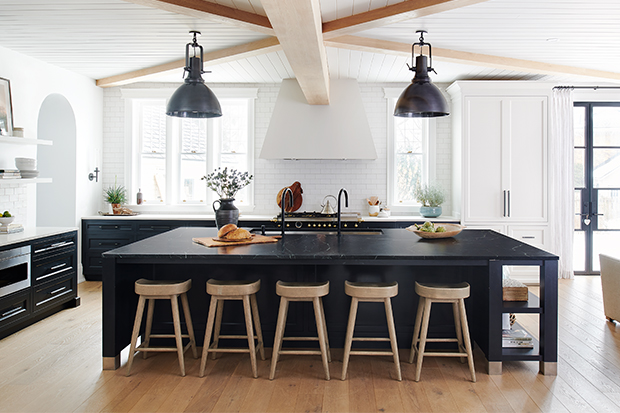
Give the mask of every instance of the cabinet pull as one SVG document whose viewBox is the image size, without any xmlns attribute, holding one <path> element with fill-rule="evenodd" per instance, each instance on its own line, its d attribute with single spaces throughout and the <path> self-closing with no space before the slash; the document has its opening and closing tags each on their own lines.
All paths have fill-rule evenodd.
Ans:
<svg viewBox="0 0 620 413">
<path fill-rule="evenodd" d="M 35 254 L 38 253 L 47 251 L 63 247 L 75 244 L 72 242 L 74 241 L 65 241 L 57 243 L 51 245 L 51 246 L 37 250 L 35 250 Z"/>
<path fill-rule="evenodd" d="M 39 306 L 44 304 L 48 302 L 56 299 L 61 296 L 71 292 L 73 290 L 72 289 L 64 291 L 63 293 L 57 296 L 53 296 L 44 300 L 40 302 L 36 303 L 36 306 Z M 66 287 L 64 287 L 51 293 L 52 294 L 66 289 Z"/>
<path fill-rule="evenodd" d="M 511 215 L 511 203 L 510 194 L 510 190 L 507 191 L 508 207 L 508 217 L 512 216 Z"/>
<path fill-rule="evenodd" d="M 62 287 L 58 289 L 51 292 L 50 294 L 52 294 L 52 295 L 62 291 L 66 289 L 66 287 Z"/>
<path fill-rule="evenodd" d="M 17 307 L 3 313 L 2 316 L 4 318 L 10 316 L 15 315 L 20 312 L 25 311 L 26 310 L 22 307 Z"/>
<path fill-rule="evenodd" d="M 68 264 L 64 263 L 63 263 L 58 265 L 57 265 L 50 268 L 52 270 L 56 270 L 54 269 L 60 268 Z"/>
<path fill-rule="evenodd" d="M 38 281 L 47 278 L 72 269 L 72 267 L 67 267 L 49 274 L 43 275 L 44 276 L 37 277 L 35 281 Z"/>
<path fill-rule="evenodd" d="M 522 236 L 523 239 L 535 239 L 535 236 Z"/>
<path fill-rule="evenodd" d="M 503 193 L 503 216 L 506 217 L 507 200 L 506 195 L 507 190 L 504 190 Z"/>
</svg>

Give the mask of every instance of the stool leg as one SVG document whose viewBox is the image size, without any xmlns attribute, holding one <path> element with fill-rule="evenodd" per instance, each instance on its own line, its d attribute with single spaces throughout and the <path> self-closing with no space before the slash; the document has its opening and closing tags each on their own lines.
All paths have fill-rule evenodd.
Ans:
<svg viewBox="0 0 620 413">
<path fill-rule="evenodd" d="M 215 323 L 215 331 L 213 337 L 213 349 L 217 349 L 219 345 L 219 339 L 221 327 L 221 323 L 223 314 L 224 300 L 218 300 L 218 304 L 217 309 Z M 212 359 L 215 360 L 217 356 L 217 352 L 213 352 Z"/>
<path fill-rule="evenodd" d="M 346 335 L 345 342 L 342 373 L 341 380 L 345 380 L 348 367 L 348 365 L 354 332 L 358 304 L 358 300 L 356 297 L 352 297 Z"/>
<path fill-rule="evenodd" d="M 256 333 L 258 340 L 258 348 L 261 356 L 261 360 L 265 360 L 264 344 L 261 325 L 257 303 L 256 297 L 255 293 L 250 296 L 250 300 L 252 311 L 253 317 Z"/>
<path fill-rule="evenodd" d="M 276 334 L 274 339 L 273 350 L 272 358 L 271 363 L 270 380 L 273 380 L 275 376 L 276 365 L 278 360 L 280 350 L 282 345 L 282 341 L 285 327 L 288 307 L 288 299 L 285 297 L 281 297 L 281 299 L 276 329 Z"/>
<path fill-rule="evenodd" d="M 322 298 L 319 298 L 319 300 L 321 311 L 322 316 L 324 323 L 323 322 L 324 329 L 324 333 L 327 350 L 328 361 L 331 362 L 331 355 L 329 342 L 326 324 L 326 320 L 324 310 L 324 306 L 322 300 Z"/>
<path fill-rule="evenodd" d="M 472 382 L 476 382 L 475 370 L 474 366 L 473 355 L 472 351 L 471 344 L 465 307 L 463 299 L 459 299 L 460 314 L 461 318 L 461 323 L 463 330 L 463 336 L 465 344 L 470 372 L 472 378 Z"/>
<path fill-rule="evenodd" d="M 458 301 L 457 303 L 456 301 L 452 303 L 453 311 L 455 326 L 457 342 L 459 353 L 466 349 L 463 344 L 461 320 Z M 465 362 L 465 358 L 460 356 L 460 362 L 463 363 Z"/>
<path fill-rule="evenodd" d="M 388 328 L 391 345 L 397 376 L 398 381 L 402 381 L 402 377 L 396 336 L 395 327 L 392 308 L 391 304 L 391 300 L 389 297 L 385 299 L 385 309 Z"/>
<path fill-rule="evenodd" d="M 185 319 L 191 347 L 193 356 L 196 360 L 198 357 L 192 320 L 186 293 L 182 293 L 181 296 L 181 300 L 184 312 Z"/>
<path fill-rule="evenodd" d="M 153 299 L 148 299 L 147 319 L 146 323 L 144 340 L 143 341 L 143 347 L 148 348 L 150 344 L 150 338 L 152 327 L 152 321 L 153 317 L 155 300 Z M 143 359 L 146 359 L 148 351 L 142 350 Z"/>
<path fill-rule="evenodd" d="M 424 308 L 425 298 L 423 297 L 419 297 L 419 303 L 416 315 L 416 318 L 414 328 L 411 351 L 409 359 L 409 363 L 413 363 L 415 354 L 418 352 L 418 343 L 422 317 Z"/>
<path fill-rule="evenodd" d="M 428 330 L 429 321 L 430 317 L 430 310 L 432 302 L 430 299 L 425 298 L 425 302 L 424 306 L 422 328 L 420 336 L 420 341 L 418 350 L 417 355 L 417 360 L 415 381 L 418 382 L 420 378 L 421 370 L 425 348 Z"/>
<path fill-rule="evenodd" d="M 182 339 L 181 334 L 180 316 L 178 304 L 178 295 L 174 295 L 170 297 L 172 311 L 174 328 L 177 351 L 181 373 L 181 376 L 185 376 L 185 371 L 184 356 Z"/>
<path fill-rule="evenodd" d="M 133 361 L 137 340 L 139 333 L 141 323 L 144 310 L 145 302 L 145 298 L 140 294 L 134 324 L 128 361 L 127 364 L 127 370 L 126 375 L 129 376 Z"/>
<path fill-rule="evenodd" d="M 211 295 L 211 299 L 204 339 L 200 370 L 199 376 L 202 377 L 204 376 L 207 358 L 214 324 L 217 305 L 217 298 Z"/>
<path fill-rule="evenodd" d="M 256 356 L 256 351 L 254 339 L 254 334 L 252 322 L 252 317 L 251 310 L 250 299 L 248 295 L 243 295 L 243 303 L 245 320 L 247 336 L 250 355 L 253 374 L 254 378 L 258 377 L 257 365 Z"/>
<path fill-rule="evenodd" d="M 318 333 L 322 359 L 325 373 L 326 380 L 330 380 L 329 363 L 328 365 L 327 348 L 325 334 L 326 328 L 324 324 L 325 322 L 321 312 L 321 308 L 320 297 L 313 297 L 313 304 Z"/>
</svg>

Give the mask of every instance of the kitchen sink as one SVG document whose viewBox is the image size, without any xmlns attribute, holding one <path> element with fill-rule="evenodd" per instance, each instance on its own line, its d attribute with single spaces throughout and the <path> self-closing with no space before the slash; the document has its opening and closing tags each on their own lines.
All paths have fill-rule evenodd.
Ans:
<svg viewBox="0 0 620 413">
<path fill-rule="evenodd" d="M 292 229 L 290 230 L 285 230 L 285 234 L 290 235 L 310 235 L 314 234 L 327 235 L 336 235 L 339 233 L 335 230 L 300 230 Z M 344 235 L 383 235 L 383 231 L 380 229 L 342 229 L 341 234 Z M 270 236 L 281 235 L 281 230 L 268 229 L 270 230 L 265 230 L 265 235 Z M 255 228 L 250 231 L 251 233 L 258 234 L 262 234 L 262 230 L 259 228 Z"/>
</svg>

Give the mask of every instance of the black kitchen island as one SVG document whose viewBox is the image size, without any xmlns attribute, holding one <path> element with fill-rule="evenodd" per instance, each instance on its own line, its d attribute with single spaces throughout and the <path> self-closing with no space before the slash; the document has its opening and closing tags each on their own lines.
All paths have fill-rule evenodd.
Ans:
<svg viewBox="0 0 620 413">
<path fill-rule="evenodd" d="M 557 256 L 490 230 L 465 230 L 453 238 L 425 240 L 404 229 L 383 229 L 377 232 L 365 231 L 338 234 L 321 233 L 287 234 L 278 243 L 228 247 L 208 248 L 193 242 L 191 238 L 216 236 L 216 228 L 180 228 L 103 253 L 103 369 L 119 368 L 121 350 L 129 345 L 138 298 L 134 292 L 134 281 L 140 278 L 159 279 L 192 279 L 193 286 L 188 295 L 198 345 L 202 344 L 209 300 L 204 287 L 207 279 L 261 279 L 261 289 L 257 296 L 266 347 L 272 345 L 280 297 L 275 294 L 275 281 L 330 281 L 330 294 L 323 299 L 330 343 L 334 348 L 343 347 L 350 302 L 344 291 L 344 281 L 398 281 L 400 293 L 392 300 L 399 347 L 410 348 L 418 300 L 413 288 L 415 281 L 430 282 L 468 282 L 471 286 L 471 295 L 466 304 L 472 338 L 486 355 L 489 374 L 501 374 L 503 360 L 524 360 L 539 361 L 542 374 L 555 375 L 557 362 Z M 528 302 L 504 302 L 502 298 L 502 280 L 503 266 L 538 266 L 540 271 L 540 298 L 531 294 Z M 533 313 L 539 316 L 538 338 L 533 349 L 502 349 L 502 313 Z M 371 336 L 387 332 L 383 310 L 372 303 L 359 308 L 356 335 Z M 287 334 L 316 336 L 311 307 L 296 302 L 289 312 Z M 451 306 L 433 306 L 429 336 L 454 333 Z M 241 307 L 236 308 L 233 303 L 224 313 L 222 330 L 243 333 L 245 329 Z M 162 305 L 160 311 L 156 309 L 153 333 L 171 329 L 170 310 Z"/>
</svg>

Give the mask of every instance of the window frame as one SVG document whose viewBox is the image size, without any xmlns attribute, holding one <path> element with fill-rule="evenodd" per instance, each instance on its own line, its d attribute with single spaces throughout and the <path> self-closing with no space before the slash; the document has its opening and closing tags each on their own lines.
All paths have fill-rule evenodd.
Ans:
<svg viewBox="0 0 620 413">
<path fill-rule="evenodd" d="M 395 117 L 393 114 L 396 102 L 403 90 L 403 88 L 384 88 L 384 94 L 387 104 L 387 109 L 386 113 L 387 121 L 387 206 L 393 212 L 411 212 L 418 213 L 421 204 L 415 201 L 406 201 L 404 202 L 396 200 L 396 160 L 395 129 Z M 436 118 L 410 118 L 423 122 L 423 147 L 422 184 L 428 184 L 436 179 Z"/>
<path fill-rule="evenodd" d="M 148 102 L 161 101 L 166 105 L 170 97 L 176 90 L 172 88 L 142 89 L 132 89 L 122 88 L 121 94 L 125 101 L 125 154 L 124 165 L 126 173 L 126 184 L 132 208 L 143 211 L 155 211 L 159 210 L 168 211 L 181 209 L 185 212 L 205 212 L 205 205 L 210 205 L 219 197 L 215 192 L 207 189 L 205 202 L 183 202 L 181 195 L 182 184 L 181 180 L 181 118 L 166 117 L 166 186 L 167 198 L 164 202 L 134 205 L 134 198 L 131 194 L 137 193 L 140 182 L 140 157 L 141 153 L 140 140 L 141 117 L 135 115 L 142 105 Z M 254 137 L 255 101 L 258 96 L 258 88 L 211 88 L 222 103 L 227 100 L 242 100 L 247 102 L 247 165 L 249 174 L 254 176 Z M 207 151 L 205 175 L 220 166 L 221 153 L 219 153 L 221 136 L 215 136 L 217 128 L 213 125 L 217 119 L 207 119 Z M 243 212 L 252 212 L 254 208 L 254 185 L 249 185 L 247 194 L 248 200 L 244 202 L 236 202 L 236 206 Z M 175 185 L 174 178 L 179 181 Z M 211 207 L 206 211 L 211 213 Z"/>
</svg>

